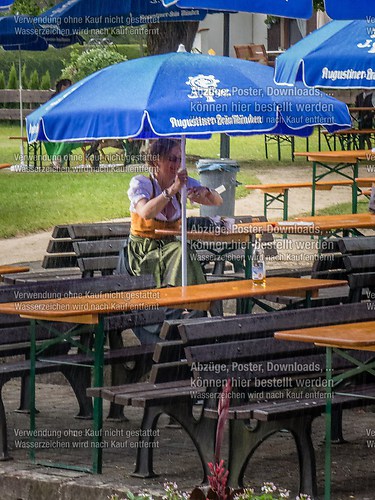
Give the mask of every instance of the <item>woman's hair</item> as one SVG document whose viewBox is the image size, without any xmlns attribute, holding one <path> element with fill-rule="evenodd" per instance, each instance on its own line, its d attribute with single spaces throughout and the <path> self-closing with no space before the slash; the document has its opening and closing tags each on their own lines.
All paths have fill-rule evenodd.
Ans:
<svg viewBox="0 0 375 500">
<path fill-rule="evenodd" d="M 60 93 L 62 89 L 62 87 L 68 87 L 72 85 L 72 81 L 69 79 L 62 79 L 56 82 L 56 93 Z"/>
<path fill-rule="evenodd" d="M 154 168 L 157 166 L 157 162 L 159 158 L 164 158 L 168 156 L 171 150 L 177 146 L 180 147 L 180 141 L 173 139 L 161 138 L 151 143 L 148 150 L 147 158 L 147 162 L 150 167 Z"/>
</svg>

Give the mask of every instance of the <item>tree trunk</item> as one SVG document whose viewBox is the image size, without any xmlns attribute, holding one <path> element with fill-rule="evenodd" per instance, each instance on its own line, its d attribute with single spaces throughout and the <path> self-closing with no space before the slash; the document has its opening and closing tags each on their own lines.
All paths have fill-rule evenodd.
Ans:
<svg viewBox="0 0 375 500">
<path fill-rule="evenodd" d="M 187 51 L 190 52 L 192 48 L 194 39 L 200 22 L 196 21 L 197 22 L 166 22 L 148 25 L 147 42 L 147 51 L 148 55 L 153 55 L 177 51 L 179 44 L 184 44 Z"/>
</svg>

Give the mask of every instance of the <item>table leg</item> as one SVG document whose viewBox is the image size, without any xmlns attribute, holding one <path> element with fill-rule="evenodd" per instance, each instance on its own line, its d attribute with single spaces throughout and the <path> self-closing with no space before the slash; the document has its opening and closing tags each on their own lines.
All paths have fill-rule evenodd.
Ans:
<svg viewBox="0 0 375 500">
<path fill-rule="evenodd" d="M 331 500 L 331 444 L 332 422 L 332 352 L 332 348 L 327 346 L 326 351 L 326 378 L 327 382 L 326 393 L 326 401 L 325 424 L 325 485 L 324 496 L 325 500 Z"/>
<path fill-rule="evenodd" d="M 311 215 L 314 216 L 315 214 L 315 204 L 316 186 L 316 163 L 317 162 L 313 161 L 312 174 L 312 204 Z"/>
<path fill-rule="evenodd" d="M 353 166 L 353 174 L 352 195 L 352 213 L 355 214 L 357 213 L 358 204 L 358 200 L 357 189 L 358 191 L 356 179 L 358 178 L 358 169 L 359 171 L 358 160 Z"/>
<path fill-rule="evenodd" d="M 35 462 L 35 426 L 36 424 L 35 419 L 36 415 L 35 402 L 35 389 L 36 367 L 36 320 L 30 320 L 30 438 L 29 436 L 30 444 L 29 457 L 32 462 Z"/>
<path fill-rule="evenodd" d="M 102 433 L 103 411 L 103 402 L 101 398 L 94 398 L 93 413 L 93 427 L 94 435 L 92 444 L 93 448 L 93 457 L 92 469 L 93 473 L 98 474 L 102 473 Z M 99 316 L 99 321 L 95 328 L 95 334 L 94 347 L 95 351 L 94 368 L 94 375 L 93 386 L 98 387 L 103 386 L 104 352 L 104 321 L 102 316 Z"/>
<path fill-rule="evenodd" d="M 287 221 L 288 219 L 288 195 L 289 189 L 285 189 L 284 193 L 283 208 L 283 220 Z M 283 235 L 286 236 L 288 235 Z"/>
</svg>

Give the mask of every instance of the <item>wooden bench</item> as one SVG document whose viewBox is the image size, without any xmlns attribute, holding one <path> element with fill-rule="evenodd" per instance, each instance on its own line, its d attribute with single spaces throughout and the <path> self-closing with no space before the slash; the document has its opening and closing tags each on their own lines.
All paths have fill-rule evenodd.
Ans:
<svg viewBox="0 0 375 500">
<path fill-rule="evenodd" d="M 216 405 L 218 393 L 229 376 L 237 380 L 237 392 L 240 396 L 231 400 L 236 403 L 230 410 L 230 437 L 229 460 L 230 480 L 231 486 L 242 486 L 244 473 L 247 463 L 253 452 L 266 437 L 282 429 L 290 429 L 296 441 L 300 466 L 300 491 L 316 496 L 316 484 L 314 452 L 311 440 L 311 421 L 325 410 L 325 398 L 314 397 L 308 403 L 282 396 L 271 402 L 258 393 L 257 382 L 275 393 L 281 389 L 273 379 L 289 376 L 293 379 L 293 387 L 298 386 L 296 380 L 320 380 L 324 375 L 324 351 L 313 346 L 280 342 L 273 338 L 273 332 L 303 327 L 366 321 L 375 318 L 375 312 L 365 303 L 292 311 L 284 311 L 265 314 L 195 320 L 175 321 L 164 325 L 162 332 L 165 341 L 156 345 L 150 382 L 116 387 L 92 388 L 88 390 L 88 395 L 102 398 L 120 404 L 143 408 L 142 436 L 137 452 L 135 475 L 146 477 L 153 477 L 152 433 L 161 414 L 165 413 L 176 419 L 190 436 L 197 450 L 202 466 L 205 480 L 208 472 L 206 463 L 213 460 L 217 413 Z M 366 395 L 370 385 L 366 381 L 361 384 L 362 399 L 354 401 L 351 397 L 334 400 L 336 425 L 334 435 L 337 440 L 342 439 L 341 412 L 343 408 L 367 403 Z M 275 363 L 314 366 L 301 373 L 299 368 L 277 369 Z M 249 418 L 256 420 L 256 428 L 250 432 L 246 424 Z M 335 368 L 344 369 L 345 362 L 335 361 Z M 253 369 L 240 368 L 245 364 L 253 363 Z M 367 360 L 371 353 L 363 353 L 362 358 Z M 271 367 L 266 364 L 275 361 Z"/>
<path fill-rule="evenodd" d="M 374 184 L 375 186 L 375 178 L 356 178 L 355 180 L 357 185 L 358 191 L 358 195 L 363 195 L 367 197 L 368 198 L 370 198 L 371 194 L 371 189 Z"/>
<path fill-rule="evenodd" d="M 18 265 L 0 265 L 0 281 L 2 280 L 2 276 L 5 274 L 11 274 L 28 272 L 30 268 L 28 266 Z"/>
<path fill-rule="evenodd" d="M 64 279 L 81 276 L 85 278 L 97 275 L 108 275 L 113 273 L 117 266 L 119 250 L 123 240 L 129 236 L 130 228 L 130 222 L 123 222 L 119 223 L 104 223 L 57 225 L 53 230 L 51 239 L 47 247 L 47 254 L 43 257 L 42 266 L 46 271 L 4 276 L 4 280 L 7 284 L 55 279 Z"/>
<path fill-rule="evenodd" d="M 71 385 L 79 405 L 78 418 L 90 418 L 92 414 L 91 400 L 86 396 L 86 390 L 91 384 L 91 366 L 94 361 L 90 352 L 84 352 L 83 348 L 74 349 L 77 342 L 90 349 L 93 326 L 80 327 L 74 325 L 47 322 L 47 327 L 38 323 L 36 332 L 38 344 L 47 340 L 51 343 L 42 354 L 36 365 L 37 373 L 61 372 Z M 161 322 L 165 319 L 164 310 L 158 311 L 136 311 L 132 313 L 112 314 L 106 317 L 104 326 L 110 349 L 105 352 L 105 363 L 117 366 L 111 371 L 112 379 L 114 384 L 137 380 L 150 366 L 154 345 L 140 345 L 132 347 L 124 347 L 121 332 L 128 328 Z M 106 292 L 128 291 L 154 287 L 154 279 L 150 276 L 135 277 L 121 276 L 104 276 L 95 278 L 52 281 L 34 284 L 25 284 L 0 287 L 0 302 L 20 302 L 43 297 L 57 298 L 67 296 L 100 294 Z M 19 411 L 29 411 L 29 379 L 30 363 L 29 359 L 30 347 L 30 321 L 13 315 L 0 315 L 0 356 L 5 362 L 0 364 L 0 390 L 5 383 L 13 378 L 22 377 L 20 405 Z M 0 395 L 0 458 L 8 459 L 6 415 L 3 402 Z M 122 408 L 111 405 L 110 418 L 122 418 Z M 64 340 L 58 336 L 71 330 L 70 341 Z M 118 365 L 128 361 L 136 362 L 133 368 Z"/>
<path fill-rule="evenodd" d="M 19 90 L 1 89 L 0 92 L 0 120 L 20 121 L 20 108 L 19 110 L 20 97 Z M 22 115 L 23 119 L 32 112 L 51 98 L 52 94 L 51 90 L 30 90 L 22 89 Z M 29 144 L 26 137 L 15 137 L 13 136 L 9 138 L 27 143 L 27 151 L 26 155 L 27 161 L 27 165 L 29 168 L 31 161 L 36 169 L 37 165 L 42 166 L 41 143 L 37 142 L 33 144 Z M 6 106 L 11 105 L 11 107 Z"/>
<path fill-rule="evenodd" d="M 234 45 L 235 54 L 237 58 L 260 63 L 265 65 L 274 67 L 274 61 L 270 61 L 264 45 L 262 44 L 244 44 L 242 45 Z"/>
<path fill-rule="evenodd" d="M 4 107 L 0 107 L 0 120 L 19 121 L 20 119 L 20 110 L 13 107 L 5 107 L 10 104 L 19 106 L 20 99 L 19 90 L 1 89 L 0 92 L 0 102 Z M 29 90 L 23 89 L 22 93 L 23 117 L 24 118 L 42 104 L 51 98 L 52 94 L 51 90 Z"/>
<path fill-rule="evenodd" d="M 353 128 L 345 130 L 340 130 L 332 133 L 325 130 L 323 134 L 326 140 L 329 150 L 332 150 L 331 142 L 333 139 L 333 150 L 336 150 L 336 139 L 338 139 L 342 150 L 360 149 L 364 149 L 364 140 L 363 136 L 368 136 L 374 139 L 375 133 L 375 129 L 358 129 Z"/>
<path fill-rule="evenodd" d="M 292 183 L 267 184 L 251 185 L 245 185 L 246 189 L 253 190 L 261 190 L 264 194 L 264 216 L 267 217 L 267 209 L 275 202 L 279 202 L 282 204 L 283 216 L 283 220 L 288 220 L 288 213 L 289 189 L 307 188 L 314 188 L 312 182 L 298 182 Z M 318 181 L 315 186 L 316 190 L 330 190 L 336 186 L 352 186 L 353 182 L 350 180 L 338 180 L 334 181 Z M 312 214 L 314 210 L 314 207 L 312 207 Z"/>
<path fill-rule="evenodd" d="M 329 290 L 322 290 L 317 298 L 313 298 L 311 302 L 311 307 L 316 307 L 355 302 L 368 299 L 375 287 L 375 237 L 371 236 L 358 236 L 354 237 L 346 237 L 323 240 L 321 243 L 321 249 L 319 254 L 313 264 L 310 277 L 318 279 L 335 279 L 348 281 L 348 287 L 341 287 Z M 294 297 L 280 296 L 267 298 L 270 300 L 290 308 L 304 307 L 303 302 Z"/>
</svg>

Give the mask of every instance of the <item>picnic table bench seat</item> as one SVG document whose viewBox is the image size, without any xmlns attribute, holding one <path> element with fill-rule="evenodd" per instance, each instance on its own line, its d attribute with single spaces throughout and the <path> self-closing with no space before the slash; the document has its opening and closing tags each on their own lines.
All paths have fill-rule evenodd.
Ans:
<svg viewBox="0 0 375 500">
<path fill-rule="evenodd" d="M 4 275 L 4 282 L 11 284 L 26 282 L 56 279 L 67 279 L 81 276 L 85 278 L 100 275 L 109 275 L 113 273 L 117 265 L 119 250 L 123 240 L 129 236 L 130 222 L 121 222 L 119 223 L 100 223 L 59 225 L 55 226 L 52 233 L 52 238 L 47 245 L 47 252 L 41 264 L 45 271 L 37 272 L 21 273 L 16 275 Z"/>
<path fill-rule="evenodd" d="M 76 396 L 79 407 L 78 418 L 92 418 L 92 400 L 86 396 L 86 390 L 91 384 L 91 367 L 93 363 L 93 356 L 82 351 L 81 347 L 75 347 L 75 340 L 90 350 L 91 346 L 93 329 L 92 325 L 78 325 L 56 322 L 36 323 L 36 334 L 37 346 L 49 339 L 51 345 L 43 351 L 36 361 L 36 374 L 61 372 L 69 382 Z M 0 364 L 0 457 L 6 460 L 9 456 L 7 445 L 7 425 L 4 405 L 1 395 L 1 389 L 5 383 L 14 378 L 21 377 L 21 386 L 19 411 L 28 412 L 30 407 L 29 377 L 30 369 L 30 320 L 13 315 L 2 315 L 0 317 L 0 358 L 5 361 Z M 124 346 L 121 333 L 125 329 L 162 322 L 165 318 L 165 310 L 158 311 L 135 311 L 131 313 L 116 313 L 106 316 L 104 320 L 104 329 L 109 348 L 105 353 L 105 363 L 112 366 L 111 377 L 114 384 L 137 381 L 150 366 L 154 349 L 152 345 Z M 155 283 L 152 276 L 132 277 L 125 276 L 104 276 L 95 278 L 62 280 L 4 286 L 0 287 L 0 302 L 10 302 L 25 301 L 43 297 L 56 298 L 78 295 L 100 294 L 106 292 L 121 292 L 153 287 Z M 112 404 L 109 415 L 114 418 L 123 418 L 123 408 Z M 135 362 L 133 367 L 122 365 L 129 361 Z M 66 339 L 57 336 L 69 333 L 70 337 Z"/>
<path fill-rule="evenodd" d="M 283 214 L 283 220 L 288 220 L 289 212 L 288 210 L 289 206 L 289 193 L 290 189 L 295 189 L 306 188 L 313 189 L 314 187 L 313 182 L 289 182 L 285 183 L 278 183 L 256 184 L 246 185 L 245 187 L 250 190 L 259 190 L 263 192 L 264 196 L 264 200 L 263 204 L 264 208 L 264 214 L 267 218 L 268 208 L 275 203 L 280 203 Z M 349 186 L 352 187 L 353 181 L 349 180 L 330 180 L 332 181 L 322 180 L 316 182 L 315 189 L 319 191 L 328 191 L 335 187 Z M 313 206 L 311 210 L 315 210 Z"/>
<path fill-rule="evenodd" d="M 259 381 L 265 380 L 268 392 L 277 395 L 281 390 L 274 378 L 291 377 L 292 391 L 298 385 L 296 380 L 323 380 L 325 362 L 324 349 L 300 343 L 285 343 L 272 338 L 275 331 L 304 327 L 367 321 L 375 318 L 375 312 L 364 303 L 299 310 L 287 310 L 264 314 L 195 319 L 166 322 L 160 336 L 166 340 L 156 344 L 150 382 L 113 387 L 91 388 L 87 391 L 88 395 L 105 399 L 120 404 L 143 408 L 144 414 L 141 428 L 144 432 L 137 453 L 135 475 L 151 478 L 154 474 L 150 429 L 155 430 L 159 416 L 164 412 L 177 420 L 192 439 L 202 464 L 204 479 L 208 476 L 207 463 L 213 459 L 217 414 L 217 396 L 228 377 L 238 380 L 239 399 L 233 397 L 230 412 L 229 459 L 230 481 L 231 486 L 242 486 L 244 472 L 253 452 L 268 436 L 282 429 L 289 429 L 296 441 L 300 470 L 300 491 L 316 497 L 316 481 L 315 458 L 311 435 L 311 421 L 325 410 L 325 398 L 316 396 L 307 404 L 300 403 L 301 398 L 292 399 L 279 394 L 277 400 L 260 394 L 255 379 Z M 370 404 L 365 395 L 374 389 L 372 381 L 361 380 L 358 387 L 362 395 L 361 399 L 346 398 L 334 399 L 335 440 L 342 441 L 341 415 L 342 409 L 360 404 Z M 334 357 L 334 368 L 341 370 L 345 368 L 347 362 Z M 256 420 L 256 426 L 251 431 L 247 425 L 249 418 Z M 260 368 L 246 370 L 239 366 L 250 363 Z M 363 351 L 360 358 L 364 361 L 374 355 Z M 301 370 L 299 365 L 319 367 Z M 199 409 L 199 418 L 193 411 L 194 407 Z M 277 367 L 292 365 L 289 369 Z"/>
<path fill-rule="evenodd" d="M 346 237 L 323 240 L 321 244 L 321 250 L 313 264 L 310 277 L 318 279 L 335 279 L 348 281 L 348 286 L 340 287 L 328 290 L 321 290 L 318 297 L 311 300 L 311 307 L 315 307 L 360 301 L 367 298 L 375 289 L 375 236 L 358 236 L 354 237 Z M 282 296 L 266 297 L 270 301 L 281 304 L 289 308 L 304 307 L 303 302 L 295 297 Z"/>
</svg>

